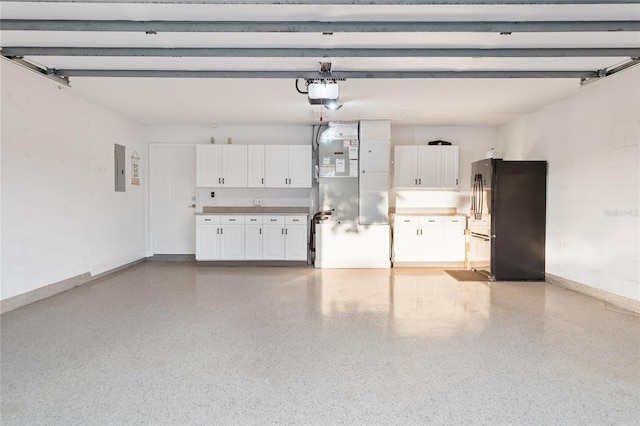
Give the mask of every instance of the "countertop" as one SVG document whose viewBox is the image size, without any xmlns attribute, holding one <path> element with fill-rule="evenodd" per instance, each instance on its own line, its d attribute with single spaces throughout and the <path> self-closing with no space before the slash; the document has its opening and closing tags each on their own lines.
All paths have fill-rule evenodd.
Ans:
<svg viewBox="0 0 640 426">
<path fill-rule="evenodd" d="M 254 206 L 234 207 L 204 206 L 203 211 L 194 215 L 223 214 L 303 214 L 308 215 L 310 210 L 306 207 L 272 207 Z"/>
</svg>

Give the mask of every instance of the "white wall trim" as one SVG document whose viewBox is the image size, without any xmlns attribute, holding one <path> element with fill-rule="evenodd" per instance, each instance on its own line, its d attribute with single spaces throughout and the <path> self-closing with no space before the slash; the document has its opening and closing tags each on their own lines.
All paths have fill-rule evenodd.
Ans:
<svg viewBox="0 0 640 426">
<path fill-rule="evenodd" d="M 126 264 L 92 276 L 89 272 L 84 273 L 61 281 L 40 287 L 34 290 L 11 297 L 0 301 L 0 314 L 4 314 L 11 311 L 36 302 L 56 295 L 78 286 L 83 285 L 103 277 L 127 268 L 144 261 L 144 257 Z"/>
<path fill-rule="evenodd" d="M 595 288 L 584 284 L 551 274 L 547 273 L 545 275 L 545 281 L 552 285 L 572 291 L 597 299 L 603 302 L 640 315 L 640 301 L 638 301 Z"/>
</svg>

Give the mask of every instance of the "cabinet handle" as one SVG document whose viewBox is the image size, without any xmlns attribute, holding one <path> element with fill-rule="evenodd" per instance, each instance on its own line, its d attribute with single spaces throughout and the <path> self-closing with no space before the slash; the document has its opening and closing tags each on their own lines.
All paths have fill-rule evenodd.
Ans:
<svg viewBox="0 0 640 426">
<path fill-rule="evenodd" d="M 421 179 L 422 178 L 418 179 L 418 182 L 421 186 Z M 223 182 L 224 184 L 224 180 L 223 178 Z"/>
<path fill-rule="evenodd" d="M 285 235 L 288 235 L 288 229 L 285 229 Z"/>
<path fill-rule="evenodd" d="M 287 180 L 289 179 L 285 178 L 285 186 L 287 184 Z"/>
<path fill-rule="evenodd" d="M 223 228 L 220 228 L 220 233 L 222 236 L 223 232 Z"/>
<path fill-rule="evenodd" d="M 281 234 L 284 235 L 284 228 L 281 229 Z"/>
<path fill-rule="evenodd" d="M 262 228 L 260 228 L 259 231 L 259 235 L 263 234 L 262 233 Z"/>
<path fill-rule="evenodd" d="M 219 233 L 220 229 L 221 228 L 218 228 L 217 227 L 216 232 L 219 236 L 220 232 Z"/>
<path fill-rule="evenodd" d="M 418 185 L 418 180 L 416 177 L 415 181 L 415 185 Z"/>
<path fill-rule="evenodd" d="M 456 185 L 458 185 L 458 179 L 456 179 L 455 183 L 456 181 Z"/>
<path fill-rule="evenodd" d="M 261 178 L 261 183 L 264 184 L 264 178 Z"/>
<path fill-rule="evenodd" d="M 222 184 L 226 183 L 225 182 L 225 178 L 222 178 Z"/>
<path fill-rule="evenodd" d="M 219 178 L 218 181 L 219 184 L 223 183 L 221 182 L 221 178 Z"/>
<path fill-rule="evenodd" d="M 420 235 L 423 235 L 423 231 L 421 228 L 420 233 Z"/>
<path fill-rule="evenodd" d="M 418 229 L 416 229 L 416 235 L 420 235 L 420 230 Z"/>
</svg>

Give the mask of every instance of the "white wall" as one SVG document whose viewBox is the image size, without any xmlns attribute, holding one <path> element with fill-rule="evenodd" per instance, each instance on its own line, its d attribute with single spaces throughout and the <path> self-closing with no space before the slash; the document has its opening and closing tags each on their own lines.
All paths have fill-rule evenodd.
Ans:
<svg viewBox="0 0 640 426">
<path fill-rule="evenodd" d="M 499 129 L 500 147 L 506 159 L 541 159 L 549 162 L 548 192 L 546 269 L 549 273 L 602 290 L 636 300 L 640 300 L 639 205 L 639 158 L 638 145 L 640 138 L 640 67 L 635 67 L 599 82 L 586 85 L 575 95 L 505 125 Z"/>
<path fill-rule="evenodd" d="M 426 145 L 429 141 L 444 140 L 458 146 L 459 152 L 459 191 L 435 190 L 391 190 L 390 195 L 390 207 L 394 207 L 399 211 L 403 209 L 421 209 L 428 208 L 434 211 L 455 208 L 458 213 L 468 214 L 469 210 L 470 190 L 470 166 L 472 162 L 485 158 L 486 152 L 492 148 L 496 148 L 498 143 L 498 132 L 496 126 L 396 126 L 392 125 L 392 150 L 394 145 Z M 393 164 L 391 170 L 391 185 L 393 185 Z"/>
<path fill-rule="evenodd" d="M 100 107 L 74 96 L 69 89 L 2 59 L 0 63 L 1 80 L 2 216 L 2 272 L 0 298 L 4 299 L 89 272 L 94 275 L 144 257 L 146 252 L 147 145 L 139 126 Z M 126 146 L 127 168 L 127 185 L 124 193 L 114 191 L 114 143 Z M 132 186 L 130 157 L 135 149 L 141 156 L 142 186 Z"/>
</svg>

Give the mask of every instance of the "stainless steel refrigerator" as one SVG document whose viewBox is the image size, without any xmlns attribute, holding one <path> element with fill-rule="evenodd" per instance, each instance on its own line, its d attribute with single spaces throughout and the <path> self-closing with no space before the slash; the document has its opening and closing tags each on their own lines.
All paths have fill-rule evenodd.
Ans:
<svg viewBox="0 0 640 426">
<path fill-rule="evenodd" d="M 545 276 L 546 189 L 547 161 L 506 161 L 499 159 L 486 159 L 472 163 L 471 180 L 471 206 L 469 226 L 470 234 L 469 260 L 471 268 L 487 275 L 490 280 L 511 281 L 544 280 Z"/>
</svg>

